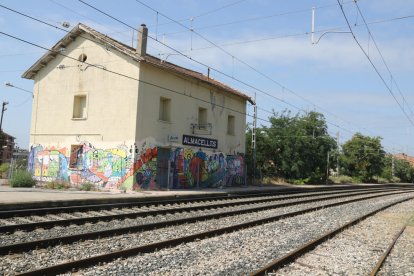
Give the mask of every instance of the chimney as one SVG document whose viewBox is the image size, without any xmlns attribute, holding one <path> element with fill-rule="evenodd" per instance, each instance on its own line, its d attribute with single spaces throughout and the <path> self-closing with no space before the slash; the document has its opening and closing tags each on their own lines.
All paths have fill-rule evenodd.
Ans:
<svg viewBox="0 0 414 276">
<path fill-rule="evenodd" d="M 136 52 L 141 56 L 145 56 L 146 55 L 147 45 L 147 41 L 148 29 L 145 24 L 141 24 L 141 26 L 138 32 L 138 36 Z"/>
</svg>

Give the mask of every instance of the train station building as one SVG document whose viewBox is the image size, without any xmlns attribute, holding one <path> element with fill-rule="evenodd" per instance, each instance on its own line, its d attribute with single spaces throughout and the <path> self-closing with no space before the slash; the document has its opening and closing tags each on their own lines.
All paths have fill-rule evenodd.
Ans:
<svg viewBox="0 0 414 276">
<path fill-rule="evenodd" d="M 147 54 L 147 28 L 143 25 L 140 29 L 136 48 L 130 47 L 83 24 L 78 24 L 24 73 L 23 77 L 34 81 L 34 94 L 31 125 L 29 167 L 35 179 L 42 182 L 53 181 L 69 181 L 73 187 L 92 182 L 99 189 L 162 189 L 228 186 L 242 185 L 245 181 L 246 170 L 244 157 L 245 147 L 246 102 L 254 103 L 250 97 L 206 75 L 168 62 Z"/>
</svg>

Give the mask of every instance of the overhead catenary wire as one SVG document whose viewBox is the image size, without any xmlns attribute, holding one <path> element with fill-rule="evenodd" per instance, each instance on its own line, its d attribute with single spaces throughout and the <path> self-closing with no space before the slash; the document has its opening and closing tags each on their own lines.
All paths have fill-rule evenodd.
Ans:
<svg viewBox="0 0 414 276">
<path fill-rule="evenodd" d="M 45 24 L 56 29 L 69 33 L 70 31 L 50 24 L 41 20 L 13 9 L 7 7 L 0 4 L 0 8 L 1 7 L 10 11 L 11 11 L 20 15 L 36 21 L 40 23 Z M 34 44 L 30 42 L 27 43 L 29 43 L 40 48 L 46 50 L 51 51 L 53 51 L 45 47 Z M 258 118 L 259 120 L 270 123 L 271 122 L 267 120 L 262 118 Z M 87 40 L 91 40 L 90 38 L 83 36 L 79 36 Z M 16 37 L 10 36 L 12 37 L 19 40 L 26 42 L 28 41 L 23 40 Z M 106 43 L 101 43 L 102 46 L 106 46 Z M 109 71 L 115 73 L 117 73 L 115 71 L 107 70 L 104 71 Z M 245 113 L 242 114 L 247 115 L 251 118 L 252 116 Z M 131 28 L 133 27 L 126 24 L 126 25 Z M 207 65 L 201 63 L 202 65 L 207 66 Z M 98 41 L 92 40 L 96 43 Z M 60 55 L 64 55 L 63 54 L 59 52 Z M 118 75 L 123 75 L 119 73 L 118 73 Z M 103 69 L 104 68 L 98 67 L 99 68 Z M 270 95 L 271 97 L 271 94 L 267 94 Z M 87 64 L 86 61 L 85 64 Z M 92 67 L 97 67 L 95 66 L 94 66 Z M 254 88 L 253 85 L 252 88 Z"/>
<path fill-rule="evenodd" d="M 356 37 L 355 33 L 354 33 L 352 28 L 346 15 L 340 0 L 336 0 L 344 17 L 353 38 L 373 68 L 376 73 L 379 77 L 389 93 L 397 104 L 405 116 L 413 127 L 414 127 L 414 123 L 410 117 L 408 115 L 405 110 L 401 105 L 382 75 L 368 54 L 362 46 L 358 39 Z"/>
<path fill-rule="evenodd" d="M 404 106 L 404 102 L 407 102 L 404 95 L 403 94 L 400 89 L 398 84 L 395 80 L 395 78 L 388 65 L 376 41 L 373 36 L 373 35 L 363 14 L 357 2 L 356 1 L 354 2 L 361 17 L 368 32 L 369 37 L 371 38 L 377 51 L 379 54 L 383 63 L 387 70 L 390 76 L 392 86 L 392 83 L 395 83 L 396 87 L 399 92 L 399 93 L 403 100 L 403 108 Z M 413 115 L 413 111 L 409 105 L 407 103 L 407 106 Z"/>
<path fill-rule="evenodd" d="M 241 3 L 242 2 L 247 1 L 245 0 L 238 0 L 230 3 L 217 8 L 204 12 L 195 16 L 192 16 L 191 19 L 194 19 L 202 17 L 216 12 L 236 5 Z"/>
<path fill-rule="evenodd" d="M 237 1 L 227 4 L 224 5 L 213 9 L 191 17 L 178 20 L 178 21 L 183 22 L 194 20 L 194 19 L 202 17 L 216 12 L 227 8 L 238 4 L 247 0 L 237 0 Z M 159 26 L 168 25 L 173 23 L 169 22 L 165 22 L 167 23 L 158 24 L 158 22 L 155 26 L 156 27 Z M 153 26 L 150 27 L 155 27 Z"/>
<path fill-rule="evenodd" d="M 164 43 L 149 35 L 147 37 L 161 44 L 165 47 L 186 58 L 191 60 L 192 61 L 212 70 L 230 79 L 232 79 L 242 84 L 259 92 L 275 99 L 287 105 L 299 110 L 306 112 L 307 111 L 297 106 L 277 97 L 248 83 L 226 73 L 211 66 L 197 60 L 196 60 L 189 56 L 170 46 Z M 133 29 L 135 29 L 134 27 L 120 20 L 101 10 L 81 0 L 77 0 L 79 1 L 90 7 L 95 10 L 107 16 L 120 23 Z"/>
<path fill-rule="evenodd" d="M 268 15 L 262 16 L 253 17 L 249 18 L 241 19 L 229 22 L 211 25 L 198 27 L 192 29 L 195 30 L 201 30 L 215 28 L 243 23 L 269 19 L 271 18 L 290 15 L 295 14 L 308 12 L 312 10 L 313 9 L 296 9 L 298 10 L 287 11 Z M 165 33 L 165 35 L 172 35 L 182 33 L 191 32 L 192 30 L 184 30 L 182 31 L 173 32 L 169 33 Z M 322 9 L 336 6 L 336 4 L 327 4 L 329 5 L 325 5 L 316 7 L 318 9 Z M 352 0 L 350 1 L 344 2 L 344 4 L 352 3 L 354 1 Z M 176 21 L 180 21 L 182 20 L 178 20 Z M 195 18 L 197 17 L 192 17 Z"/>
<path fill-rule="evenodd" d="M 197 100 L 206 103 L 210 103 L 210 101 L 187 94 L 185 92 L 181 92 L 176 90 L 153 83 L 139 79 L 138 78 L 126 75 L 126 74 L 111 70 L 101 66 L 84 61 L 82 63 L 88 66 L 96 68 L 104 71 L 110 73 L 132 80 L 161 89 L 167 91 Z M 60 52 L 37 44 L 29 41 L 7 33 L 0 31 L 0 34 L 19 41 L 47 51 L 52 52 L 57 54 L 75 61 L 80 62 L 77 58 L 69 56 Z M 241 111 L 221 105 L 216 103 L 215 105 L 218 107 L 229 110 L 236 113 L 247 116 L 253 117 L 253 116 Z M 270 121 L 262 118 L 258 118 L 256 119 L 270 123 Z"/>
<path fill-rule="evenodd" d="M 335 117 L 339 119 L 340 118 L 339 117 L 323 108 L 322 108 L 309 100 L 283 85 L 271 77 L 265 74 L 246 62 L 235 56 L 231 53 L 210 40 L 201 34 L 197 32 L 190 28 L 166 15 L 146 4 L 139 0 L 134 0 L 137 2 L 151 10 L 172 21 L 175 22 L 182 27 L 191 31 L 198 36 L 209 43 L 215 46 L 223 52 L 239 62 L 243 64 L 258 74 L 272 82 L 277 85 L 285 91 L 287 91 L 315 107 L 330 114 Z M 348 132 L 353 132 L 328 121 L 326 121 L 330 124 L 338 128 Z M 308 112 L 302 108 L 296 106 L 289 103 L 289 105 L 293 107 L 306 113 Z M 279 98 L 277 99 L 287 104 L 287 102 Z M 81 3 L 85 1 L 79 0 Z M 340 119 L 345 122 L 346 120 Z"/>
<path fill-rule="evenodd" d="M 51 25 L 52 26 L 57 29 L 60 29 L 66 32 L 70 32 L 64 29 L 62 29 L 58 27 Z M 263 121 L 270 122 L 266 120 L 264 120 L 266 119 L 258 118 Z M 35 18 L 32 18 L 30 19 L 37 20 Z M 36 21 L 38 21 L 42 23 L 45 23 L 38 20 Z M 335 125 L 333 126 L 340 127 L 336 125 Z M 246 115 L 250 116 L 248 114 L 244 114 Z M 351 131 L 348 132 L 352 133 Z M 209 68 L 211 68 L 210 65 Z M 193 58 L 192 60 L 194 61 Z M 48 25 L 50 25 L 49 23 Z M 103 43 L 102 45 L 104 45 Z M 204 66 L 206 66 L 205 64 Z M 283 100 L 282 102 L 284 102 Z M 252 117 L 251 115 L 250 117 Z"/>
<path fill-rule="evenodd" d="M 60 27 L 55 26 L 39 19 L 38 19 L 26 14 L 13 9 L 12 9 L 0 4 L 0 8 L 1 7 L 8 10 L 30 19 L 49 26 L 62 31 L 68 33 L 71 32 L 67 30 Z M 253 86 L 239 80 L 238 81 L 240 82 L 247 86 L 251 87 L 251 88 L 263 93 L 280 101 L 286 104 L 299 110 L 301 110 L 302 109 L 298 107 L 274 96 Z M 230 78 L 237 80 L 237 79 L 228 75 L 227 74 L 216 69 L 205 64 L 195 60 L 190 57 L 190 60 L 194 61 L 204 66 L 224 75 Z M 127 26 L 131 28 L 133 28 L 133 27 L 109 15 L 104 12 L 99 10 L 102 13 Z M 100 43 L 94 40 L 93 41 L 103 46 L 104 46 L 108 45 L 105 43 Z M 81 37 L 87 40 L 91 40 L 92 41 L 90 38 L 79 35 Z M 171 49 L 173 48 L 161 42 L 158 42 Z M 269 121 L 261 118 L 257 118 L 262 121 L 269 122 Z M 42 46 L 39 48 L 50 50 Z M 180 53 L 179 54 L 187 57 L 187 56 L 179 52 L 176 53 Z M 147 36 L 150 38 L 154 40 L 156 40 L 150 36 Z M 97 10 L 99 9 L 96 8 L 91 6 L 91 7 Z M 90 5 L 86 3 L 85 4 L 89 6 L 90 6 Z M 84 3 L 83 1 L 79 0 L 79 1 Z"/>
<path fill-rule="evenodd" d="M 312 32 L 306 31 L 302 32 L 287 34 L 283 34 L 279 35 L 253 39 L 237 41 L 220 44 L 218 45 L 224 47 L 230 46 L 247 44 L 260 42 L 278 39 L 285 38 L 301 36 L 309 35 Z M 394 18 L 384 19 L 367 22 L 368 25 L 378 24 L 385 23 L 398 20 L 414 18 L 414 15 L 403 16 Z M 315 30 L 314 33 L 321 33 L 341 30 L 342 29 L 348 29 L 347 24 L 342 26 L 332 27 L 323 28 L 325 29 Z M 194 51 L 217 48 L 214 45 L 207 46 L 198 48 L 193 48 L 192 51 Z M 356 24 L 355 27 L 365 26 L 365 24 Z M 337 6 L 337 4 L 334 5 Z"/>
<path fill-rule="evenodd" d="M 271 94 L 270 93 L 256 87 L 219 70 L 212 67 L 194 59 L 189 56 L 170 46 L 148 35 L 148 39 L 149 38 L 159 43 L 160 43 L 169 49 L 193 61 L 229 78 L 239 82 L 246 86 L 251 88 L 259 92 L 277 100 L 302 112 L 307 113 L 307 110 L 304 109 L 286 101 Z M 77 0 L 80 2 L 118 22 L 133 29 L 134 27 L 111 15 L 82 0 Z M 327 121 L 327 123 L 342 130 L 351 133 L 355 133 L 352 131 L 344 128 L 334 123 Z M 170 19 L 170 20 L 174 21 L 174 19 L 171 19 L 167 16 L 141 2 L 137 0 L 135 0 L 139 3 L 141 3 L 146 6 L 150 9 L 165 17 Z M 246 65 L 254 70 L 256 70 L 259 74 L 263 74 L 256 69 L 246 63 Z M 279 86 L 286 89 L 284 86 L 278 83 Z M 232 55 L 222 48 L 221 49 L 230 55 Z M 205 38 L 203 38 L 213 44 L 215 44 L 209 40 Z M 187 28 L 184 24 L 178 23 L 184 27 Z M 246 62 L 236 59 L 240 62 L 244 63 Z M 198 32 L 197 35 L 202 37 Z M 311 105 L 316 106 L 315 103 Z M 272 79 L 276 84 L 277 82 Z M 268 75 L 267 77 L 271 79 Z"/>
<path fill-rule="evenodd" d="M 84 18 L 92 21 L 97 23 L 100 26 L 104 28 L 109 29 L 115 32 L 111 33 L 114 34 L 121 34 L 125 36 L 130 37 L 123 31 L 118 31 L 111 28 L 109 28 L 103 24 L 93 19 L 92 18 L 78 12 L 73 9 L 70 8 L 54 0 L 48 0 L 51 2 L 63 8 Z"/>
<path fill-rule="evenodd" d="M 223 75 L 227 77 L 235 80 L 255 90 L 273 98 L 303 112 L 307 113 L 307 110 L 306 110 L 268 93 L 234 77 L 214 68 L 194 59 L 188 56 L 168 45 L 159 41 L 155 38 L 148 36 L 151 39 L 161 44 L 179 54 L 195 62 Z M 135 28 L 111 15 L 85 2 L 85 1 L 80 0 L 78 1 L 84 4 L 101 13 L 126 26 L 132 29 L 136 29 Z M 326 120 L 327 123 L 345 132 L 353 134 L 354 132 L 336 124 Z M 174 20 L 154 9 L 148 6 L 151 9 L 161 15 L 173 21 Z M 279 84 L 270 78 L 273 81 L 285 89 L 285 87 Z M 205 38 L 202 38 L 213 44 L 214 43 Z M 179 24 L 186 28 L 186 26 L 180 23 Z M 143 3 L 141 1 L 135 0 L 139 3 Z M 347 122 L 343 118 L 342 121 Z M 196 34 L 202 37 L 199 33 Z M 316 107 L 318 105 L 312 104 Z M 294 92 L 290 90 L 286 91 Z M 228 52 L 223 49 L 223 51 Z M 146 6 L 146 4 L 142 4 Z M 232 56 L 234 55 L 229 54 Z M 337 117 L 336 115 L 333 116 Z"/>
<path fill-rule="evenodd" d="M 309 31 L 300 32 L 287 34 L 283 34 L 255 39 L 235 41 L 219 44 L 219 46 L 225 47 L 230 46 L 247 44 L 251 43 L 255 43 L 272 40 L 293 37 L 309 35 L 310 33 Z M 414 15 L 407 15 L 394 18 L 383 19 L 367 22 L 368 25 L 383 23 L 399 20 L 406 19 L 414 18 Z M 314 33 L 324 33 L 324 32 L 341 30 L 349 27 L 345 25 L 343 26 L 332 27 L 316 30 L 315 29 Z M 31 52 L 22 52 L 16 53 L 0 54 L 0 57 L 5 56 L 9 56 L 30 55 L 40 53 L 43 51 L 33 51 Z M 211 45 L 206 47 L 192 48 L 191 50 L 192 52 L 197 51 L 216 48 L 216 47 Z M 105 34 L 109 35 L 113 34 L 126 33 L 131 31 L 116 31 L 107 33 Z M 77 12 L 71 9 L 67 10 L 74 13 L 96 22 L 96 21 L 84 16 Z M 184 50 L 184 49 L 180 52 L 190 52 L 190 50 Z M 363 26 L 363 24 L 357 24 L 355 27 Z M 97 22 L 97 24 L 102 25 L 101 23 Z M 126 43 L 126 42 L 121 40 L 121 42 Z M 55 0 L 48 0 L 53 2 Z M 89 46 L 92 47 L 97 47 L 95 46 Z M 337 6 L 337 4 L 334 5 Z"/>
</svg>

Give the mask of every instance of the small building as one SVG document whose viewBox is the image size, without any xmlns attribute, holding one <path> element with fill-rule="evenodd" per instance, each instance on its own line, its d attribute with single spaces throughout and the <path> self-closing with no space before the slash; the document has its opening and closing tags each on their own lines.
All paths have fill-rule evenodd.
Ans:
<svg viewBox="0 0 414 276">
<path fill-rule="evenodd" d="M 254 103 L 250 97 L 206 75 L 176 65 L 147 54 L 147 28 L 143 24 L 139 32 L 137 48 L 132 48 L 101 33 L 83 24 L 78 24 L 23 74 L 23 78 L 34 80 L 34 96 L 31 122 L 29 168 L 37 181 L 68 181 L 75 186 L 88 182 L 105 189 L 154 189 L 210 187 L 244 185 L 246 171 L 244 159 L 245 145 L 246 102 Z"/>
<path fill-rule="evenodd" d="M 1 139 L 0 160 L 0 164 L 6 163 L 10 163 L 15 146 L 15 137 L 12 136 L 0 130 Z"/>
<path fill-rule="evenodd" d="M 398 153 L 400 154 L 394 154 L 394 157 L 397 159 L 404 160 L 408 162 L 413 168 L 414 166 L 414 157 L 410 156 L 406 155 L 408 154 L 402 153 Z"/>
</svg>

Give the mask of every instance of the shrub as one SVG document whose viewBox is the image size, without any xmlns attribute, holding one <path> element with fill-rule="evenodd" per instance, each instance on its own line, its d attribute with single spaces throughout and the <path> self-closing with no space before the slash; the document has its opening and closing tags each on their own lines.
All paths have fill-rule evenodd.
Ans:
<svg viewBox="0 0 414 276">
<path fill-rule="evenodd" d="M 33 187 L 36 183 L 36 182 L 32 177 L 31 173 L 25 170 L 17 170 L 13 175 L 11 179 L 10 178 L 10 183 L 11 187 Z"/>
<path fill-rule="evenodd" d="M 304 179 L 300 179 L 290 180 L 291 183 L 297 185 L 302 185 L 310 183 L 311 179 L 312 178 L 302 178 Z"/>
<path fill-rule="evenodd" d="M 346 184 L 355 183 L 358 181 L 355 181 L 352 177 L 344 175 L 340 175 L 342 176 L 332 176 L 329 178 L 333 183 L 338 184 Z"/>
<path fill-rule="evenodd" d="M 391 178 L 390 181 L 392 183 L 400 183 L 401 181 L 402 180 L 398 177 L 395 176 Z"/>
<path fill-rule="evenodd" d="M 386 184 L 390 182 L 388 179 L 380 177 L 378 177 L 377 182 L 379 184 Z"/>
<path fill-rule="evenodd" d="M 83 191 L 90 191 L 95 189 L 95 185 L 94 184 L 89 182 L 84 182 L 86 183 L 82 183 L 79 189 Z"/>
<path fill-rule="evenodd" d="M 57 181 L 46 182 L 46 185 L 45 183 L 44 188 L 49 189 L 67 189 L 71 186 L 70 185 L 68 182 L 64 181 L 56 180 Z"/>
<path fill-rule="evenodd" d="M 1 178 L 7 177 L 7 174 L 9 170 L 10 164 L 8 163 L 4 163 L 0 165 L 0 174 Z"/>
<path fill-rule="evenodd" d="M 55 184 L 57 184 L 53 181 L 49 182 L 46 182 L 44 186 L 43 187 L 47 189 L 55 189 Z"/>
</svg>

